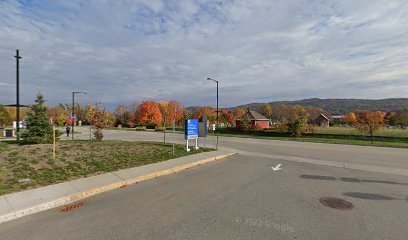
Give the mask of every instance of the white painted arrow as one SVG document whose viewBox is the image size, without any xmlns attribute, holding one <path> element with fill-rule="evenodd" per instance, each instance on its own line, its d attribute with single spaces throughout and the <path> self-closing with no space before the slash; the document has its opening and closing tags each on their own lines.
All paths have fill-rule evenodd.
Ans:
<svg viewBox="0 0 408 240">
<path fill-rule="evenodd" d="M 279 164 L 275 167 L 271 167 L 273 171 L 277 171 L 283 169 L 279 167 L 282 165 L 280 164 Z"/>
</svg>

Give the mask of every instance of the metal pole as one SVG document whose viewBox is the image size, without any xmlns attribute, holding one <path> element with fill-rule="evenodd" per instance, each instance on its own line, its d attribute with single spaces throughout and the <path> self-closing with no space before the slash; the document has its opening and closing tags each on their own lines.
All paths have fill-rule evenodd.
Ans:
<svg viewBox="0 0 408 240">
<path fill-rule="evenodd" d="M 20 140 L 20 103 L 19 94 L 20 96 L 19 87 L 19 59 L 21 59 L 20 54 L 19 56 L 19 51 L 17 48 L 15 57 L 16 59 L 16 123 L 17 137 L 17 141 Z"/>
<path fill-rule="evenodd" d="M 53 159 L 55 159 L 56 155 L 56 138 L 55 129 L 55 125 L 56 124 L 52 123 L 53 127 Z"/>
<path fill-rule="evenodd" d="M 164 135 L 164 143 L 166 143 L 166 116 L 164 116 L 164 123 L 163 121 L 164 125 L 164 133 L 163 131 Z"/>
<path fill-rule="evenodd" d="M 217 140 L 216 145 L 216 150 L 218 150 L 218 117 L 219 113 L 218 98 L 218 81 L 216 81 L 217 87 L 217 110 L 216 114 L 217 112 L 216 119 L 216 134 L 217 136 L 216 135 Z"/>
<path fill-rule="evenodd" d="M 174 108 L 173 117 L 173 139 L 172 137 L 173 141 L 173 150 L 172 148 L 173 152 L 173 156 L 175 153 L 175 117 L 176 107 Z"/>
<path fill-rule="evenodd" d="M 74 117 L 73 119 L 74 115 L 74 98 L 75 92 L 72 92 L 72 112 L 71 119 L 72 131 L 71 135 L 72 133 L 71 137 L 72 135 L 72 140 L 74 140 Z"/>
</svg>

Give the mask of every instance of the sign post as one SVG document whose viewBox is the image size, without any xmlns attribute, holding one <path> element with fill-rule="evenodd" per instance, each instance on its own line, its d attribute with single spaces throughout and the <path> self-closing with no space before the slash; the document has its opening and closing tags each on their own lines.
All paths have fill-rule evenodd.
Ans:
<svg viewBox="0 0 408 240">
<path fill-rule="evenodd" d="M 202 122 L 199 122 L 199 135 L 197 135 L 201 138 L 203 138 L 204 142 L 204 148 L 206 148 L 206 139 L 208 132 L 207 117 L 205 116 L 202 117 Z"/>
<path fill-rule="evenodd" d="M 163 116 L 163 121 L 164 129 L 163 133 L 164 131 L 164 143 L 166 143 L 166 116 Z"/>
<path fill-rule="evenodd" d="M 195 139 L 195 148 L 196 150 L 199 149 L 198 144 L 198 131 L 199 127 L 198 120 L 194 120 L 190 119 L 189 120 L 185 120 L 185 132 L 186 146 L 186 150 L 187 152 L 190 151 L 189 146 L 189 140 L 191 139 Z"/>
</svg>

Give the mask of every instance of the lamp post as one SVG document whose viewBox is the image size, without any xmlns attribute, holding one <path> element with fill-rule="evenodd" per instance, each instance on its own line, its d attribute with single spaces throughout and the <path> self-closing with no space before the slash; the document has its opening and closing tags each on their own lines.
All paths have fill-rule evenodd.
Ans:
<svg viewBox="0 0 408 240">
<path fill-rule="evenodd" d="M 216 144 L 216 150 L 218 150 L 218 117 L 219 113 L 218 100 L 218 81 L 214 79 L 208 77 L 207 80 L 212 81 L 214 81 L 216 84 L 217 89 L 216 92 L 217 93 L 216 98 L 216 102 L 217 106 L 216 111 L 216 139 L 217 139 Z"/>
<path fill-rule="evenodd" d="M 75 116 L 74 107 L 75 109 L 74 105 L 75 107 L 75 94 L 81 93 L 86 94 L 88 93 L 84 92 L 80 92 L 76 91 L 78 92 L 72 92 L 72 113 L 71 117 L 72 131 L 72 140 L 74 140 L 74 127 L 75 123 L 74 125 Z"/>
</svg>

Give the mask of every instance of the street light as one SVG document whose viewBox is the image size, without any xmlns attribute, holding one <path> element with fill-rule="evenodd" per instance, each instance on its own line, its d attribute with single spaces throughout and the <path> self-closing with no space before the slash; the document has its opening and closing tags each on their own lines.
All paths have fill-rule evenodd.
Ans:
<svg viewBox="0 0 408 240">
<path fill-rule="evenodd" d="M 81 93 L 86 94 L 87 94 L 86 92 L 82 92 L 76 91 L 78 92 L 72 92 L 72 113 L 71 117 L 72 131 L 72 140 L 74 140 L 74 126 L 75 114 L 74 110 L 75 106 L 74 108 L 75 101 L 74 98 L 75 100 L 75 94 Z"/>
<path fill-rule="evenodd" d="M 218 100 L 218 81 L 214 79 L 207 77 L 207 80 L 210 81 L 214 81 L 216 83 L 217 89 L 217 99 L 216 97 L 217 102 L 216 117 L 216 140 L 217 138 L 216 145 L 216 150 L 218 150 L 218 117 L 219 113 Z"/>
</svg>

